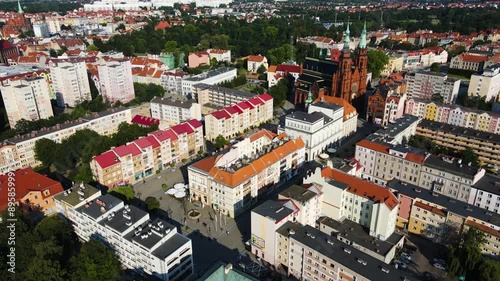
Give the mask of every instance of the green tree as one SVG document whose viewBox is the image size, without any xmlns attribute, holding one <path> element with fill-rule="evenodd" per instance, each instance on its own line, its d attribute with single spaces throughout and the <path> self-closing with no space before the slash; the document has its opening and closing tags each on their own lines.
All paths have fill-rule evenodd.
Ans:
<svg viewBox="0 0 500 281">
<path fill-rule="evenodd" d="M 125 25 L 122 23 L 120 23 L 115 30 L 118 31 L 122 31 L 126 29 Z"/>
<path fill-rule="evenodd" d="M 48 139 L 43 138 L 36 141 L 35 144 L 34 150 L 35 154 L 35 159 L 42 162 L 42 165 L 46 167 L 50 166 L 55 160 L 55 156 L 54 152 L 57 151 L 59 144 L 58 145 L 55 141 Z"/>
<path fill-rule="evenodd" d="M 478 156 L 474 151 L 472 148 L 468 147 L 464 150 L 461 150 L 459 153 L 463 163 L 468 164 L 469 162 L 471 166 L 476 167 L 480 167 L 480 162 Z"/>
<path fill-rule="evenodd" d="M 223 137 L 225 136 L 219 135 L 218 135 L 215 140 L 214 145 L 215 150 L 220 149 L 229 144 L 230 142 Z"/>
<path fill-rule="evenodd" d="M 92 240 L 83 244 L 78 255 L 74 256 L 71 260 L 71 280 L 78 281 L 114 281 L 119 279 L 121 267 L 118 258 L 113 252 L 113 251 L 105 247 L 102 243 Z"/>
<path fill-rule="evenodd" d="M 273 97 L 273 101 L 274 107 L 278 107 L 283 105 L 287 98 L 287 96 L 289 89 L 287 83 L 287 79 L 283 78 L 281 79 L 280 79 L 276 85 L 272 86 L 269 90 L 269 94 Z"/>
<path fill-rule="evenodd" d="M 486 241 L 484 237 L 484 233 L 472 228 L 468 228 L 461 236 L 457 244 L 451 246 L 450 249 L 448 267 L 449 271 L 458 276 L 473 276 L 476 269 L 483 257 L 481 252 L 482 246 Z"/>
<path fill-rule="evenodd" d="M 57 53 L 54 49 L 50 49 L 49 52 L 49 56 L 53 58 L 57 58 L 58 54 Z"/>
<path fill-rule="evenodd" d="M 160 208 L 160 202 L 154 197 L 150 197 L 146 198 L 145 202 L 147 206 L 148 211 L 151 211 L 156 210 Z"/>
<path fill-rule="evenodd" d="M 52 237 L 47 240 L 42 240 L 33 246 L 34 252 L 34 256 L 31 260 L 31 263 L 28 267 L 25 278 L 28 280 L 57 281 L 62 281 L 67 280 L 66 271 L 62 267 L 60 263 L 62 252 L 62 247 L 58 245 L 54 238 Z"/>
<path fill-rule="evenodd" d="M 92 44 L 88 46 L 87 49 L 89 51 L 98 51 L 98 49 L 96 45 Z"/>
<path fill-rule="evenodd" d="M 434 72 L 439 73 L 441 71 L 440 66 L 440 64 L 438 63 L 433 63 L 430 67 L 431 71 Z"/>
<path fill-rule="evenodd" d="M 109 190 L 109 194 L 114 196 L 122 200 L 126 203 L 128 203 L 135 197 L 135 193 L 132 186 L 130 185 L 120 185 L 122 186 L 117 186 L 112 188 Z"/>
<path fill-rule="evenodd" d="M 436 93 L 432 95 L 431 100 L 439 103 L 443 103 L 444 102 L 444 98 L 440 93 Z"/>
<path fill-rule="evenodd" d="M 266 68 L 262 63 L 257 70 L 258 75 L 259 74 L 264 74 L 267 70 Z"/>
<path fill-rule="evenodd" d="M 383 51 L 377 50 L 369 50 L 367 54 L 368 56 L 368 70 L 372 73 L 375 78 L 379 77 L 381 72 L 387 64 L 389 62 L 389 58 Z"/>
<path fill-rule="evenodd" d="M 171 40 L 172 41 L 167 41 L 164 46 L 163 52 L 168 53 L 177 51 L 177 41 Z"/>
</svg>

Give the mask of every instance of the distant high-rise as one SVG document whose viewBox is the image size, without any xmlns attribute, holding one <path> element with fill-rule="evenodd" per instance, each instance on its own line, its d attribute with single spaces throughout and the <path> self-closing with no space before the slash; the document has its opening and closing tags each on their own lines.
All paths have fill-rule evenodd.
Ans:
<svg viewBox="0 0 500 281">
<path fill-rule="evenodd" d="M 130 102 L 135 98 L 135 94 L 133 85 L 131 65 L 130 61 L 125 59 L 120 59 L 107 62 L 104 64 L 98 66 L 100 90 L 104 100 L 109 103 L 113 104 L 119 101 L 123 104 Z"/>
<path fill-rule="evenodd" d="M 80 102 L 91 100 L 90 86 L 89 83 L 86 66 L 84 61 L 78 62 L 67 62 L 51 63 L 50 69 L 53 85 L 53 89 L 55 93 L 58 107 L 63 107 L 67 106 L 74 107 Z"/>
</svg>

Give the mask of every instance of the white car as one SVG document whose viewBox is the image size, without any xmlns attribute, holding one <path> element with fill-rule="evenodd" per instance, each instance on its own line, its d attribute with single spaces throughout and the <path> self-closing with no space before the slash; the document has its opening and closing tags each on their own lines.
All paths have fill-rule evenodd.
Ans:
<svg viewBox="0 0 500 281">
<path fill-rule="evenodd" d="M 445 270 L 445 267 L 442 265 L 438 263 L 435 263 L 432 265 L 436 268 L 443 270 Z"/>
<path fill-rule="evenodd" d="M 407 254 L 409 253 L 403 252 L 401 255 L 401 257 L 403 257 L 409 260 L 411 260 L 411 255 Z"/>
</svg>

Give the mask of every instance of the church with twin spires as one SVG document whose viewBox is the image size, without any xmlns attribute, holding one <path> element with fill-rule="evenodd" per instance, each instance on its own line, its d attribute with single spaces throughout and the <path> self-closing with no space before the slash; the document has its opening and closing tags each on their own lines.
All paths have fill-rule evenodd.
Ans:
<svg viewBox="0 0 500 281">
<path fill-rule="evenodd" d="M 307 105 L 313 101 L 324 96 L 340 97 L 351 104 L 356 100 L 362 101 L 366 92 L 368 72 L 367 68 L 368 64 L 366 37 L 366 21 L 362 32 L 358 48 L 352 53 L 349 47 L 350 43 L 350 37 L 349 22 L 347 25 L 344 38 L 344 45 L 342 50 L 332 50 L 329 58 L 322 58 L 318 59 L 308 57 L 300 66 L 300 75 L 296 82 L 296 89 L 294 95 L 294 104 L 300 104 L 304 103 Z"/>
</svg>

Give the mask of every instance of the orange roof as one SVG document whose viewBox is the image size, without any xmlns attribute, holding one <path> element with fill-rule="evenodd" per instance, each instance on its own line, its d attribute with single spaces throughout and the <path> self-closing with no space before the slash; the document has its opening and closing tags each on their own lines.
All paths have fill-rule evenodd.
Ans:
<svg viewBox="0 0 500 281">
<path fill-rule="evenodd" d="M 269 73 L 270 72 L 274 73 L 275 71 L 276 73 L 277 67 L 276 65 L 270 65 L 268 68 L 267 72 Z"/>
<path fill-rule="evenodd" d="M 483 224 L 478 223 L 473 221 L 474 220 L 469 220 L 466 222 L 466 226 L 467 225 L 477 229 L 490 234 L 496 237 L 500 237 L 500 230 L 496 230 Z"/>
<path fill-rule="evenodd" d="M 326 102 L 338 105 L 343 107 L 344 109 L 344 121 L 348 119 L 350 114 L 351 115 L 354 111 L 355 114 L 356 110 L 354 106 L 353 106 L 343 99 L 338 97 L 328 96 L 323 96 L 322 98 L 324 102 Z M 321 101 L 321 97 L 316 100 L 316 102 Z"/>
<path fill-rule="evenodd" d="M 268 137 L 271 141 L 274 137 L 278 136 L 276 134 L 270 131 L 266 130 L 261 130 L 253 134 L 248 138 L 250 138 L 250 142 L 252 142 L 264 136 Z"/>
<path fill-rule="evenodd" d="M 24 168 L 14 172 L 15 184 L 16 191 L 15 194 L 15 199 L 17 203 L 24 197 L 31 192 L 40 192 L 43 199 L 54 195 L 63 191 L 63 189 L 60 183 L 49 178 L 45 176 L 35 172 L 30 168 Z M 9 179 L 8 175 L 0 175 L 0 210 L 4 210 L 8 204 L 8 197 L 7 195 Z M 49 190 L 49 195 L 44 194 L 44 190 Z"/>
<path fill-rule="evenodd" d="M 395 195 L 387 189 L 383 187 L 378 185 L 356 177 L 334 169 L 327 167 L 321 171 L 322 177 L 335 180 L 343 183 L 348 185 L 347 191 L 349 192 L 368 199 L 378 203 L 384 203 L 392 211 L 399 203 Z"/>
<path fill-rule="evenodd" d="M 249 57 L 248 55 L 248 61 L 257 62 L 262 62 L 265 58 L 264 56 L 260 55 L 254 56 L 250 55 Z"/>
<path fill-rule="evenodd" d="M 368 149 L 380 152 L 380 153 L 389 154 L 389 150 L 392 146 L 382 144 L 380 143 L 374 142 L 364 139 L 355 144 L 358 146 L 361 146 Z M 407 160 L 415 163 L 419 163 L 421 164 L 425 161 L 426 156 L 409 152 L 407 152 L 405 158 Z"/>
<path fill-rule="evenodd" d="M 167 29 L 165 28 L 169 28 L 172 26 L 166 21 L 160 21 L 155 27 L 154 29 L 156 30 Z"/>
<path fill-rule="evenodd" d="M 446 211 L 438 208 L 437 207 L 433 207 L 428 204 L 422 203 L 424 202 L 416 201 L 414 204 L 414 206 L 418 207 L 431 212 L 435 214 L 439 215 L 443 217 L 446 216 Z"/>
<path fill-rule="evenodd" d="M 472 55 L 464 53 L 459 55 L 459 57 L 463 60 L 461 61 L 477 63 L 483 62 L 488 60 L 488 56 L 476 55 Z"/>
</svg>

